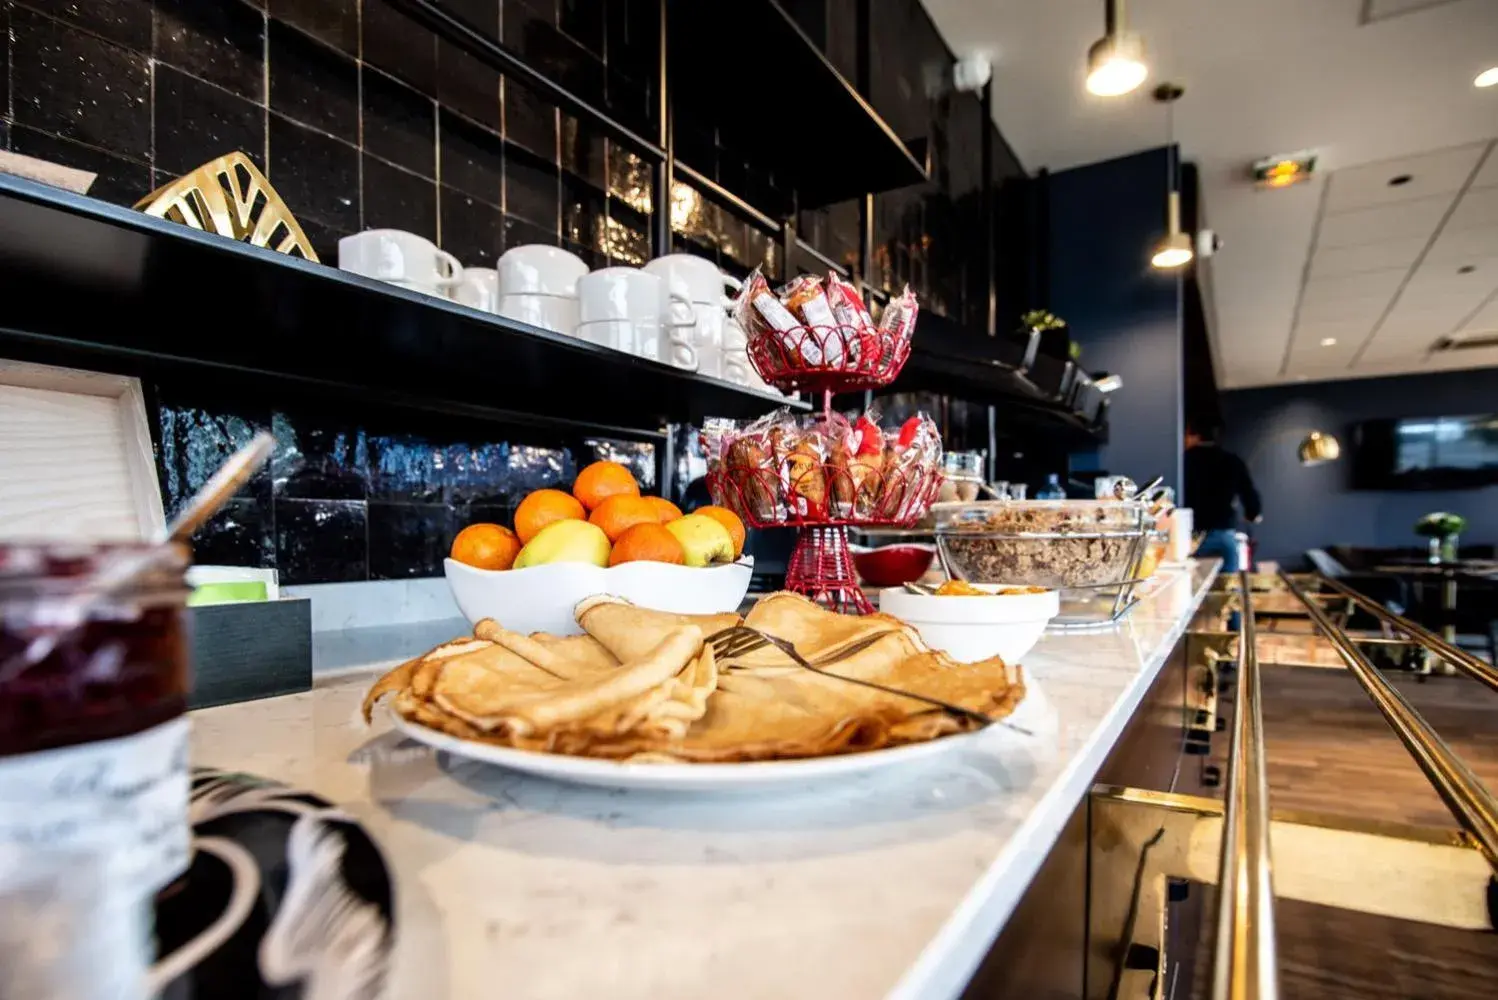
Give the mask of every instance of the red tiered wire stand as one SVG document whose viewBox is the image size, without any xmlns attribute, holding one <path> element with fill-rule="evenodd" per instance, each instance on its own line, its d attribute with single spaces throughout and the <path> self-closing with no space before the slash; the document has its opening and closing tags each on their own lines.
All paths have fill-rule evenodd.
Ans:
<svg viewBox="0 0 1498 1000">
<path fill-rule="evenodd" d="M 723 464 L 709 472 L 708 486 L 716 502 L 735 511 L 754 528 L 798 528 L 798 537 L 787 567 L 786 588 L 839 612 L 865 614 L 874 610 L 857 583 L 846 528 L 908 526 L 925 514 L 936 497 L 941 480 L 939 457 L 928 465 L 867 471 L 856 464 L 835 466 L 829 462 L 787 470 L 797 478 L 784 483 L 779 469 Z M 909 338 L 881 334 L 873 327 L 834 326 L 750 334 L 747 353 L 764 380 L 785 391 L 821 391 L 824 415 L 831 416 L 831 394 L 882 387 L 895 379 L 910 353 Z M 821 499 L 807 486 L 821 475 Z M 784 492 L 797 498 L 794 504 L 785 503 Z"/>
</svg>

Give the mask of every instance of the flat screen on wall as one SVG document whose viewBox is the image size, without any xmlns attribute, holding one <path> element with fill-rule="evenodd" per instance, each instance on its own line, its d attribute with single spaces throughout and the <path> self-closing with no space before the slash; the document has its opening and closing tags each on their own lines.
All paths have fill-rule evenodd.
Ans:
<svg viewBox="0 0 1498 1000">
<path fill-rule="evenodd" d="M 1353 428 L 1353 486 L 1364 489 L 1406 490 L 1475 488 L 1498 483 L 1498 414 L 1463 416 L 1405 418 L 1362 422 Z"/>
</svg>

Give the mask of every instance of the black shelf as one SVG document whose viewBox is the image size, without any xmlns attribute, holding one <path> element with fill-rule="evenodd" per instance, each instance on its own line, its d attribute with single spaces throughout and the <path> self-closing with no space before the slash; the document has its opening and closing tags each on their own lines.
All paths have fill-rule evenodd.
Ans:
<svg viewBox="0 0 1498 1000">
<path fill-rule="evenodd" d="M 1055 434 L 1081 447 L 1107 440 L 1107 412 L 1104 404 L 1094 420 L 1073 408 L 1073 380 L 1067 363 L 1037 353 L 1037 337 L 1002 336 L 991 337 L 964 329 L 948 319 L 924 311 L 919 314 L 909 360 L 890 390 L 933 392 L 999 408 L 999 420 L 1022 424 L 1041 432 Z"/>
<path fill-rule="evenodd" d="M 675 0 L 668 5 L 668 82 L 676 109 L 690 109 L 695 119 L 714 122 L 733 148 L 754 151 L 797 196 L 800 209 L 813 209 L 864 195 L 922 183 L 929 179 L 922 163 L 775 0 L 734 0 L 730 2 Z"/>
<path fill-rule="evenodd" d="M 782 404 L 805 408 L 806 404 L 677 369 L 314 263 L 290 257 L 18 178 L 0 175 L 0 271 L 6 278 L 0 301 L 0 355 L 24 354 L 34 360 L 105 357 L 244 373 L 381 396 L 408 405 L 599 427 L 656 431 L 667 422 L 697 422 L 705 417 L 754 418 Z"/>
</svg>

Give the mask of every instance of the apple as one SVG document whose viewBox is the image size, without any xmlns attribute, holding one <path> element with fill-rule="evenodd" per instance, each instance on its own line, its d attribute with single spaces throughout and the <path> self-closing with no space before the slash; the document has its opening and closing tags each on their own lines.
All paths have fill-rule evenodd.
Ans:
<svg viewBox="0 0 1498 1000">
<path fill-rule="evenodd" d="M 681 545 L 684 553 L 684 564 L 691 567 L 702 567 L 715 563 L 733 562 L 735 548 L 731 535 L 722 524 L 708 515 L 690 514 L 664 524 L 665 529 L 672 533 Z"/>
<path fill-rule="evenodd" d="M 609 564 L 610 546 L 607 536 L 601 528 L 586 521 L 567 519 L 553 522 L 542 528 L 518 553 L 513 564 L 514 570 L 556 562 L 579 562 L 605 567 Z"/>
</svg>

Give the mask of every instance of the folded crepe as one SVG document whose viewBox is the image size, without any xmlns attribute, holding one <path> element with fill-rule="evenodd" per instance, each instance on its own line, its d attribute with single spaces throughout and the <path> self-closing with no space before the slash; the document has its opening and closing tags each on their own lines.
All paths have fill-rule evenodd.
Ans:
<svg viewBox="0 0 1498 1000">
<path fill-rule="evenodd" d="M 620 598 L 602 595 L 580 602 L 575 614 L 586 635 L 566 638 L 513 633 L 489 619 L 476 623 L 474 639 L 455 640 L 397 668 L 375 683 L 365 702 L 366 719 L 375 700 L 394 691 L 394 710 L 408 719 L 464 738 L 536 750 L 627 760 L 736 761 L 817 756 L 896 745 L 973 728 L 976 723 L 911 694 L 957 705 L 997 720 L 1010 713 L 1025 693 L 1020 672 L 997 659 L 964 665 L 926 647 L 915 631 L 890 615 L 847 616 L 828 611 L 797 595 L 782 592 L 762 599 L 748 615 L 682 615 L 639 608 Z M 741 624 L 787 641 L 816 669 L 803 667 L 771 645 L 719 660 L 710 642 L 714 634 Z"/>
</svg>

